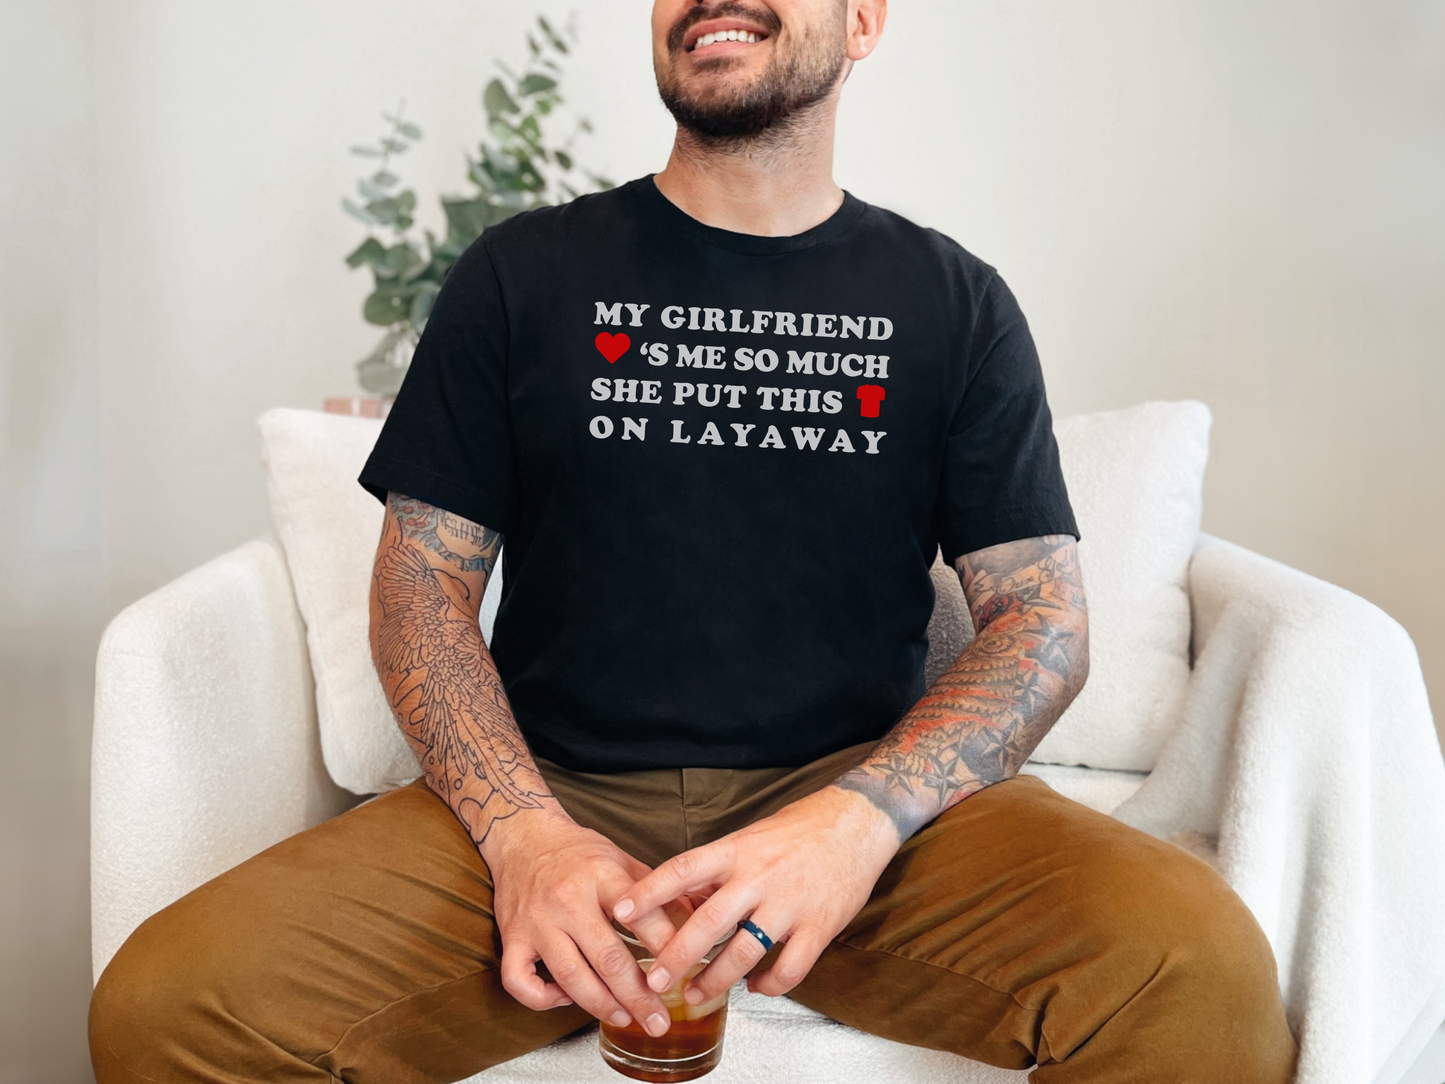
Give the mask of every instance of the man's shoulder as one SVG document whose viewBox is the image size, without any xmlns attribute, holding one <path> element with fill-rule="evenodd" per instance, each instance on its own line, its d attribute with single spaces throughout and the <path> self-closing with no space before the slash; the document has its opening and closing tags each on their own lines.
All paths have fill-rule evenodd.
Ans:
<svg viewBox="0 0 1445 1084">
<path fill-rule="evenodd" d="M 520 212 L 487 229 L 481 237 L 494 252 L 528 247 L 560 239 L 570 229 L 596 225 L 624 213 L 629 199 L 629 190 L 633 182 L 601 191 L 581 194 L 563 204 L 541 206 Z"/>
<path fill-rule="evenodd" d="M 863 221 L 866 242 L 872 244 L 888 244 L 934 265 L 936 269 L 950 276 L 960 276 L 974 283 L 985 284 L 998 275 L 995 267 L 974 254 L 950 236 L 935 228 L 922 225 L 900 213 L 870 203 Z"/>
</svg>

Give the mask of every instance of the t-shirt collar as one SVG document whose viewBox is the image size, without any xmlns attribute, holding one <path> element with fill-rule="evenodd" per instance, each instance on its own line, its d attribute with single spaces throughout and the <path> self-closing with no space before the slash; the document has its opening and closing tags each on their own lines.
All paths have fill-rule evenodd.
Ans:
<svg viewBox="0 0 1445 1084">
<path fill-rule="evenodd" d="M 654 180 L 655 174 L 650 174 L 628 183 L 625 187 L 634 191 L 650 213 L 659 216 L 669 228 L 684 232 L 707 244 L 743 254 L 758 255 L 773 255 L 793 252 L 832 242 L 848 231 L 868 208 L 868 204 L 856 198 L 845 190 L 842 204 L 830 217 L 808 230 L 789 236 L 763 236 L 732 231 L 710 226 L 692 217 L 669 200 L 658 188 Z"/>
</svg>

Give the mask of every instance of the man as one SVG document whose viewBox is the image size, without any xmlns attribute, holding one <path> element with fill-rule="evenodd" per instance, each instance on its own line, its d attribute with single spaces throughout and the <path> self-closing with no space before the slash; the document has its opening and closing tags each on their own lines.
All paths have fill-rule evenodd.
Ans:
<svg viewBox="0 0 1445 1084">
<path fill-rule="evenodd" d="M 679 128 L 667 169 L 617 190 L 519 217 L 487 233 L 454 268 L 362 481 L 388 505 L 372 589 L 372 649 L 382 683 L 424 778 L 284 843 L 218 878 L 140 927 L 100 982 L 91 1021 L 98 1080 L 451 1081 L 566 1035 L 594 1017 L 666 1032 L 660 997 L 713 943 L 746 922 L 686 993 L 697 1004 L 741 979 L 880 1035 L 1034 1072 L 1037 1082 L 1287 1082 L 1295 1060 L 1268 942 L 1240 901 L 1207 865 L 1015 774 L 1086 679 L 1088 628 L 1075 537 L 1037 361 L 1024 319 L 1000 277 L 950 241 L 844 194 L 830 177 L 834 119 L 843 80 L 881 36 L 887 0 L 655 0 L 652 27 L 658 87 Z M 933 687 L 922 689 L 932 559 L 939 546 L 961 576 L 978 635 Z M 505 535 L 507 575 L 493 645 L 483 643 L 476 613 Z M 617 937 L 612 919 L 637 931 L 658 957 L 645 977 Z"/>
</svg>

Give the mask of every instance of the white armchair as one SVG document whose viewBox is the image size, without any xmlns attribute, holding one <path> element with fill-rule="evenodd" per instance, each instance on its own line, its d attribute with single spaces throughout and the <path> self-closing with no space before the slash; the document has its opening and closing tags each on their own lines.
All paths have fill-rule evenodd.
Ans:
<svg viewBox="0 0 1445 1084">
<path fill-rule="evenodd" d="M 1193 664 L 1180 717 L 1150 773 L 1031 763 L 1028 769 L 1070 797 L 1194 850 L 1216 864 L 1253 909 L 1276 951 L 1287 1013 L 1302 1047 L 1299 1082 L 1396 1084 L 1445 1016 L 1445 925 L 1437 921 L 1445 887 L 1445 775 L 1412 645 L 1391 619 L 1354 596 L 1234 546 L 1202 537 L 1188 569 Z M 265 847 L 347 808 L 359 798 L 333 783 L 323 759 L 307 634 L 283 546 L 268 537 L 248 543 L 175 581 L 120 613 L 103 636 L 97 669 L 92 821 L 93 966 L 96 977 L 143 918 Z M 1003 1082 L 1027 1078 L 943 1053 L 906 1048 L 847 1029 L 784 999 L 772 1000 L 735 993 L 726 1057 L 714 1080 Z M 613 1080 L 584 1035 L 487 1071 L 478 1082 Z M 958 599 L 941 590 L 933 654 L 942 659 L 960 646 Z"/>
</svg>

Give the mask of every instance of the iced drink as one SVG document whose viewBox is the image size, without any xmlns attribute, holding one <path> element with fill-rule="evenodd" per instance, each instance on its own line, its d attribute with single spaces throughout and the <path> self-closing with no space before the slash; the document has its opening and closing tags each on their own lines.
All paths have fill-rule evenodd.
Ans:
<svg viewBox="0 0 1445 1084">
<path fill-rule="evenodd" d="M 690 1005 L 683 998 L 685 979 L 660 995 L 671 1017 L 671 1026 L 662 1037 L 651 1037 L 636 1020 L 625 1027 L 617 1027 L 605 1021 L 601 1023 L 601 1049 L 604 1060 L 619 1073 L 636 1080 L 656 1082 L 690 1081 L 709 1072 L 721 1061 L 723 1033 L 728 999 L 728 991 L 700 1005 Z M 645 973 L 653 963 L 650 958 L 638 961 Z M 691 978 L 702 970 L 705 962 L 695 966 L 686 978 Z"/>
</svg>

